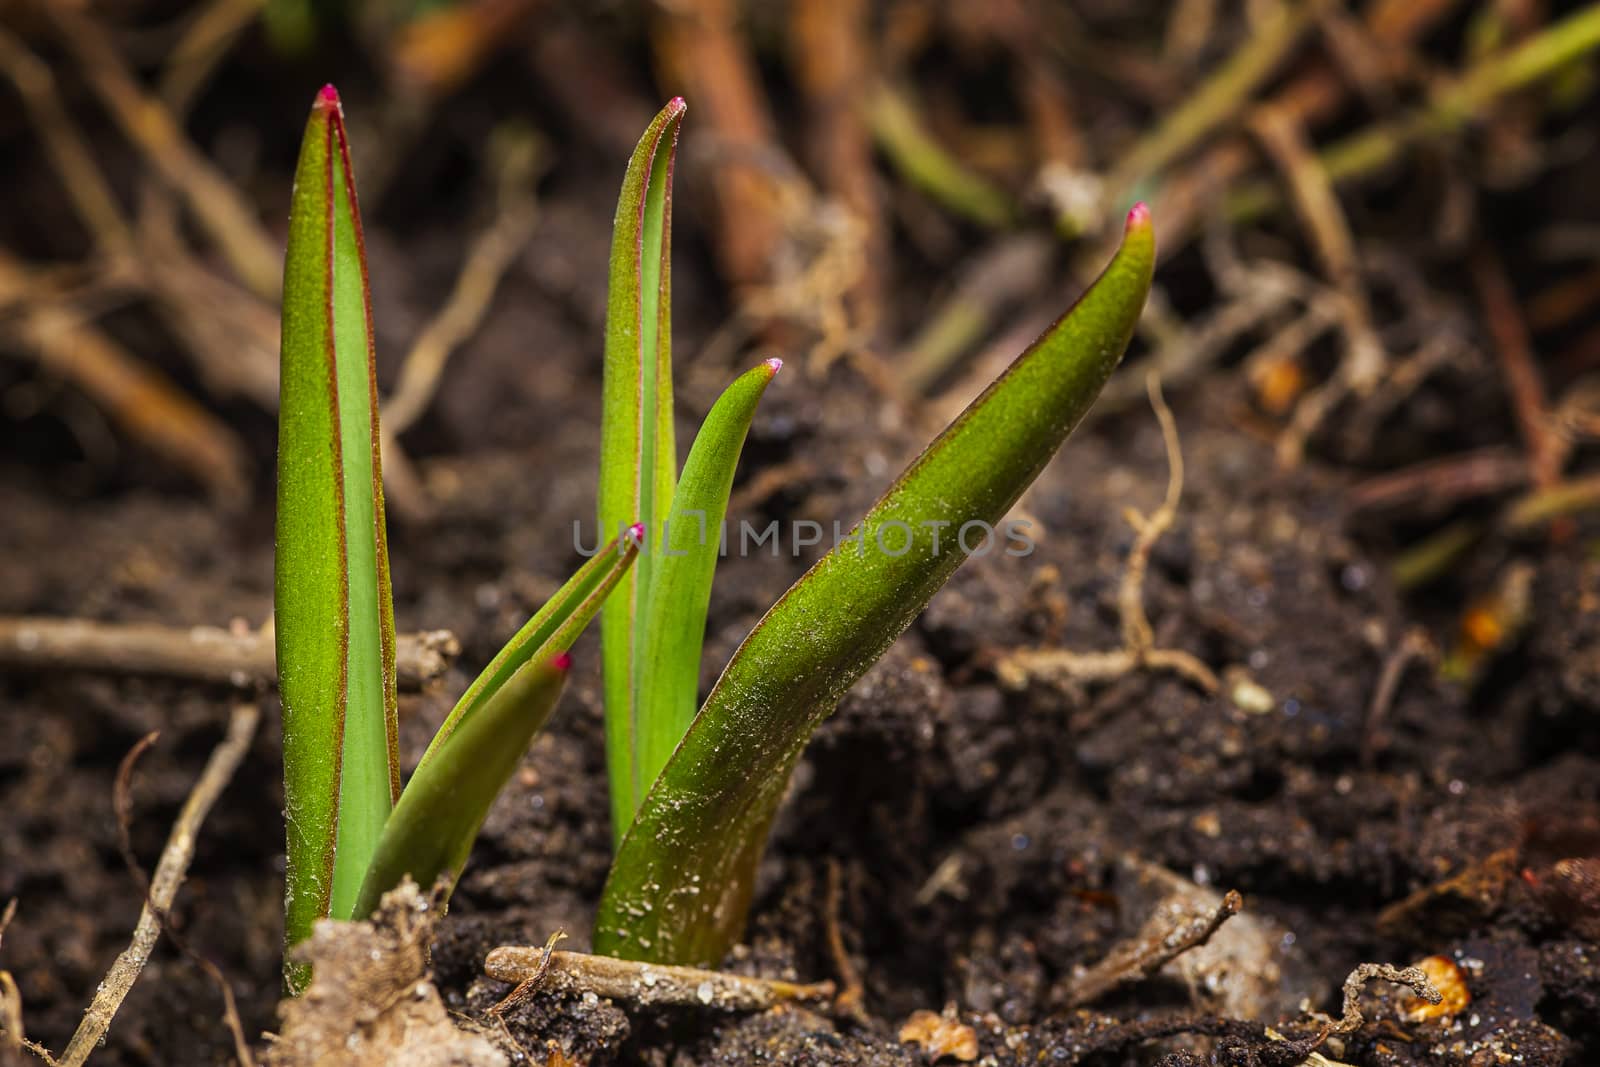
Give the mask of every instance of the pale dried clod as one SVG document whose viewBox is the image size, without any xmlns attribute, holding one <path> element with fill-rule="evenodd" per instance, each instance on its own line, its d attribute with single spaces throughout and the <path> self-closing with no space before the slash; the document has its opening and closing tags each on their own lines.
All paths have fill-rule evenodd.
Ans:
<svg viewBox="0 0 1600 1067">
<path fill-rule="evenodd" d="M 942 1014 L 926 1010 L 918 1010 L 911 1015 L 900 1028 L 897 1039 L 901 1042 L 915 1044 L 922 1048 L 932 1063 L 947 1058 L 967 1062 L 977 1059 L 979 1051 L 975 1030 L 959 1021 L 951 1004 Z"/>
<path fill-rule="evenodd" d="M 452 1022 L 428 974 L 426 954 L 434 926 L 434 904 L 408 880 L 384 896 L 378 913 L 371 922 L 318 921 L 310 938 L 295 950 L 298 957 L 313 966 L 312 980 L 303 995 L 280 1004 L 281 1032 L 264 1058 L 268 1067 L 509 1067 L 506 1058 L 485 1037 L 460 1029 Z"/>
</svg>

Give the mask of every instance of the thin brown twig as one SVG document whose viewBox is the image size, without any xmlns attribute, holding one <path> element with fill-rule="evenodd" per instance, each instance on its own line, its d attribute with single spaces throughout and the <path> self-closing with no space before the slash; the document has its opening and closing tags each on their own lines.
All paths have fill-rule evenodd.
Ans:
<svg viewBox="0 0 1600 1067">
<path fill-rule="evenodd" d="M 1425 513 L 1440 513 L 1463 501 L 1521 488 L 1528 482 L 1528 463 L 1522 456 L 1503 446 L 1488 447 L 1428 460 L 1375 475 L 1355 484 L 1347 496 L 1352 513 L 1387 510 L 1403 506 L 1410 510 Z"/>
<path fill-rule="evenodd" d="M 169 911 L 192 858 L 199 828 L 249 749 L 260 715 L 254 705 L 238 705 L 234 710 L 224 739 L 217 745 L 180 811 L 156 867 L 131 943 L 112 965 L 61 1058 L 62 1067 L 80 1067 L 104 1037 L 120 1005 L 139 976 L 156 943 L 162 924 L 159 916 Z M 154 734 L 145 736 L 128 754 L 118 771 L 114 798 L 120 825 L 125 823 L 129 807 L 128 780 L 137 757 L 156 739 Z M 250 1063 L 245 1047 L 245 1064 Z"/>
<path fill-rule="evenodd" d="M 276 299 L 281 287 L 281 249 L 268 235 L 239 191 L 190 141 L 163 102 L 143 89 L 101 24 L 73 5 L 47 4 L 41 7 L 56 26 L 60 40 L 77 60 L 91 86 L 132 143 L 139 148 L 154 171 L 177 190 L 246 285 L 263 298 Z"/>
<path fill-rule="evenodd" d="M 504 1026 L 504 1014 L 519 1005 L 535 992 L 548 973 L 556 944 L 568 937 L 564 929 L 558 929 L 550 935 L 543 947 L 543 955 L 534 970 L 519 982 L 512 991 L 489 1009 L 489 1014 L 501 1020 L 501 1025 Z"/>
<path fill-rule="evenodd" d="M 1380 979 L 1410 987 L 1418 996 L 1432 1004 L 1441 1003 L 1442 995 L 1430 982 L 1426 973 L 1418 967 L 1397 968 L 1390 964 L 1374 963 L 1361 963 L 1349 974 L 1343 986 L 1342 1017 L 1330 1027 L 1331 1032 L 1345 1034 L 1359 1030 L 1365 1021 L 1359 1005 L 1360 992 L 1370 980 Z"/>
<path fill-rule="evenodd" d="M 232 45 L 257 18 L 266 4 L 266 0 L 213 0 L 196 14 L 170 51 L 160 81 L 160 96 L 176 117 L 185 115 Z"/>
<path fill-rule="evenodd" d="M 96 163 L 83 134 L 63 105 L 50 67 L 9 31 L 0 26 L 0 69 L 18 89 L 31 124 L 38 134 L 68 196 L 81 220 L 106 254 L 128 253 L 133 242 L 130 228 L 109 185 Z"/>
<path fill-rule="evenodd" d="M 807 158 L 813 175 L 825 193 L 846 206 L 860 228 L 865 264 L 849 293 L 852 317 L 870 338 L 881 321 L 884 278 L 889 259 L 883 215 L 873 163 L 871 135 L 862 112 L 871 63 L 865 44 L 870 38 L 868 5 L 861 0 L 799 0 L 791 6 L 789 23 L 796 79 L 808 106 Z"/>
<path fill-rule="evenodd" d="M 1407 631 L 1397 647 L 1386 658 L 1364 720 L 1361 754 L 1362 765 L 1369 769 L 1376 764 L 1377 755 L 1387 742 L 1382 727 L 1392 706 L 1407 667 L 1416 660 L 1433 654 L 1433 646 L 1424 630 L 1414 628 Z"/>
<path fill-rule="evenodd" d="M 401 366 L 397 384 L 382 407 L 382 430 L 393 437 L 403 433 L 425 412 L 436 391 L 449 358 L 481 325 L 504 275 L 528 243 L 539 219 L 538 203 L 531 187 L 537 165 L 535 148 L 530 141 L 525 150 L 513 148 L 500 163 L 496 184 L 500 191 L 497 214 L 471 242 L 448 298 L 417 336 Z"/>
<path fill-rule="evenodd" d="M 690 967 L 662 965 L 573 952 L 547 952 L 544 947 L 503 946 L 490 951 L 485 963 L 485 973 L 498 980 L 520 984 L 539 974 L 539 988 L 562 993 L 588 993 L 641 1006 L 661 1005 L 699 1007 L 738 1012 L 763 1011 L 783 1003 L 828 1003 L 836 992 L 832 981 L 806 984 L 744 976 Z"/>
<path fill-rule="evenodd" d="M 33 671 L 79 670 L 108 673 L 176 678 L 245 688 L 274 684 L 276 677 L 274 637 L 271 630 L 226 630 L 208 626 L 182 627 L 136 623 L 103 623 L 82 619 L 0 616 L 0 668 L 18 668 Z M 460 651 L 459 641 L 447 630 L 399 634 L 396 641 L 397 682 L 402 689 L 417 690 L 445 674 Z"/>
<path fill-rule="evenodd" d="M 1289 185 L 1291 198 L 1337 298 L 1335 304 L 1344 335 L 1344 350 L 1332 378 L 1302 398 L 1280 438 L 1277 449 L 1279 465 L 1291 466 L 1301 461 L 1307 441 L 1334 408 L 1347 395 L 1367 396 L 1380 383 L 1388 360 L 1373 324 L 1369 300 L 1364 286 L 1354 240 L 1327 173 L 1317 161 L 1299 123 L 1285 109 L 1269 106 L 1256 109 L 1250 127 Z"/>
<path fill-rule="evenodd" d="M 131 227 L 77 124 L 63 105 L 50 68 L 17 39 L 0 28 L 0 71 L 10 77 L 23 97 L 28 115 L 80 220 L 108 259 L 100 285 L 128 286 L 149 293 L 171 327 L 184 339 L 207 387 L 226 393 L 243 393 L 268 412 L 276 410 L 278 334 L 277 311 L 227 277 L 195 263 L 179 232 L 176 207 L 164 191 L 148 183 L 137 225 Z M 81 297 L 67 302 L 88 314 Z M 218 9 L 238 0 L 220 0 Z"/>
<path fill-rule="evenodd" d="M 1250 126 L 1289 184 L 1292 198 L 1327 278 L 1342 297 L 1341 310 L 1346 336 L 1348 368 L 1340 368 L 1351 390 L 1362 396 L 1370 392 L 1382 377 L 1386 360 L 1383 348 L 1375 330 L 1354 239 L 1335 192 L 1324 170 L 1318 165 L 1301 124 L 1284 109 L 1270 106 L 1258 108 Z"/>
<path fill-rule="evenodd" d="M 1157 937 L 1140 937 L 1120 944 L 1103 959 L 1074 979 L 1066 991 L 1065 999 L 1069 1010 L 1083 1007 L 1121 986 L 1147 979 L 1183 953 L 1204 945 L 1225 922 L 1243 908 L 1243 898 L 1237 890 L 1229 890 L 1215 909 L 1189 918 Z"/>
<path fill-rule="evenodd" d="M 241 1067 L 254 1067 L 254 1062 L 238 1011 L 236 998 L 231 984 L 218 966 L 193 950 L 170 923 L 168 910 L 153 900 L 151 894 L 152 887 L 134 853 L 131 836 L 132 818 L 131 773 L 138 758 L 160 735 L 153 731 L 140 740 L 124 758 L 115 781 L 113 799 L 117 822 L 119 850 L 128 872 L 139 887 L 147 908 L 157 923 L 156 937 L 163 932 L 182 953 L 205 972 L 222 995 L 224 1020 L 235 1042 L 235 1051 Z M 253 704 L 235 707 L 230 723 L 230 737 L 236 727 L 245 732 L 243 744 L 247 750 L 260 712 Z"/>
<path fill-rule="evenodd" d="M 826 875 L 824 913 L 825 932 L 828 949 L 842 986 L 834 1000 L 835 1011 L 858 1018 L 865 1018 L 863 980 L 850 955 L 844 940 L 840 920 L 843 892 L 841 866 L 836 858 L 829 856 L 826 861 Z"/>
<path fill-rule="evenodd" d="M 204 386 L 213 394 L 245 396 L 264 412 L 275 413 L 279 402 L 279 310 L 228 276 L 197 261 L 181 232 L 178 203 L 168 192 L 153 181 L 145 183 L 136 230 L 137 262 L 130 267 L 171 329 L 182 338 Z"/>
<path fill-rule="evenodd" d="M 1512 286 L 1496 253 L 1482 245 L 1469 258 L 1469 266 L 1520 433 L 1528 455 L 1531 477 L 1537 487 L 1548 487 L 1558 479 L 1566 459 L 1567 445 L 1553 428 L 1545 389 L 1534 356 L 1532 343 Z"/>
<path fill-rule="evenodd" d="M 219 502 L 231 507 L 244 504 L 249 482 L 247 454 L 235 433 L 157 370 L 140 361 L 110 337 L 54 301 L 28 301 L 26 295 L 32 285 L 29 270 L 0 249 L 0 303 L 16 303 L 18 311 L 11 325 L 41 366 L 72 382 L 113 418 L 128 434 L 203 484 Z"/>
</svg>

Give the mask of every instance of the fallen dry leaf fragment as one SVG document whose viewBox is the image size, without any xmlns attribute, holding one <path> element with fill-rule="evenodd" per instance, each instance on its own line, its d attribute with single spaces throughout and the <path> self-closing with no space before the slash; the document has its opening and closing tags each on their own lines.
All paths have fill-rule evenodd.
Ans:
<svg viewBox="0 0 1600 1067">
<path fill-rule="evenodd" d="M 903 1043 L 915 1043 L 927 1053 L 930 1063 L 948 1057 L 965 1062 L 975 1061 L 979 1053 L 976 1034 L 971 1027 L 958 1021 L 952 1004 L 941 1014 L 926 1010 L 918 1010 L 909 1017 L 899 1030 L 898 1039 Z"/>
</svg>

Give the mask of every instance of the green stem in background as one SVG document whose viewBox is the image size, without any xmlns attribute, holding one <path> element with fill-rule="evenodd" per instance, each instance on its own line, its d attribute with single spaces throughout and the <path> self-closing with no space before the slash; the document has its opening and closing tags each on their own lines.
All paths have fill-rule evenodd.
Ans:
<svg viewBox="0 0 1600 1067">
<path fill-rule="evenodd" d="M 941 145 L 925 128 L 905 91 L 883 84 L 871 94 L 867 112 L 867 121 L 877 145 L 891 164 L 911 184 L 954 213 L 988 227 L 1000 228 L 1012 223 L 1015 211 L 1010 197 L 997 186 L 969 169 Z"/>
<path fill-rule="evenodd" d="M 1152 181 L 1173 162 L 1220 126 L 1237 120 L 1248 98 L 1279 66 L 1324 8 L 1331 6 L 1329 0 L 1306 0 L 1298 3 L 1278 3 L 1249 38 L 1227 61 L 1124 155 L 1108 176 L 1106 187 L 1113 197 L 1125 197 L 1139 183 Z"/>
<path fill-rule="evenodd" d="M 361 227 L 344 124 L 337 94 L 330 85 L 321 91 L 310 115 L 297 169 L 284 269 L 275 576 L 275 630 L 284 716 L 285 799 L 288 828 L 286 939 L 290 947 L 306 937 L 317 917 L 348 917 L 399 787 L 393 615 L 384 521 L 368 282 Z M 289 971 L 291 989 L 305 976 Z"/>
<path fill-rule="evenodd" d="M 357 916 L 372 915 L 384 894 L 408 875 L 425 891 L 442 875 L 448 874 L 452 890 L 490 807 L 519 764 L 530 741 L 547 722 L 558 701 L 571 660 L 565 651 L 526 662 L 512 671 L 451 732 L 448 744 L 443 744 L 418 767 L 396 805 L 367 872 L 353 913 Z"/>
<path fill-rule="evenodd" d="M 877 660 L 967 556 L 983 543 L 981 523 L 993 530 L 1091 406 L 1128 345 L 1149 289 L 1156 251 L 1149 216 L 1141 204 L 1130 213 L 1121 250 L 1085 295 L 949 426 L 887 491 L 856 528 L 859 539 L 846 539 L 820 560 L 773 606 L 740 646 L 638 811 L 613 864 L 597 917 L 596 952 L 653 962 L 698 965 L 717 964 L 743 927 L 766 834 L 809 736 L 848 688 Z M 1003 551 L 1012 540 L 996 528 L 991 551 Z"/>
<path fill-rule="evenodd" d="M 1329 177 L 1336 185 L 1380 170 L 1416 143 L 1451 135 L 1478 117 L 1498 98 L 1555 75 L 1600 47 L 1600 3 L 1578 9 L 1515 48 L 1478 62 L 1459 79 L 1434 93 L 1426 106 L 1398 120 L 1380 123 L 1329 146 L 1316 156 Z M 1277 209 L 1285 202 L 1275 183 L 1263 180 L 1242 184 L 1230 192 L 1223 201 L 1227 215 L 1234 222 L 1250 221 Z"/>
<path fill-rule="evenodd" d="M 613 229 L 604 364 L 598 516 L 602 531 L 613 533 L 634 522 L 642 522 L 652 543 L 658 543 L 676 483 L 670 344 L 670 274 L 671 178 L 678 134 L 686 105 L 676 97 L 655 117 L 636 148 L 625 174 Z M 643 792 L 636 746 L 646 602 L 656 560 L 648 551 L 623 581 L 601 616 L 607 753 L 614 834 L 620 840 Z"/>
<path fill-rule="evenodd" d="M 738 377 L 725 391 L 708 414 L 694 442 L 675 491 L 648 598 L 641 661 L 644 683 L 639 693 L 638 722 L 641 733 L 635 740 L 641 780 L 648 790 L 694 719 L 697 703 L 700 662 L 713 577 L 721 548 L 721 532 L 738 458 L 761 397 L 783 363 L 774 358 Z"/>
</svg>

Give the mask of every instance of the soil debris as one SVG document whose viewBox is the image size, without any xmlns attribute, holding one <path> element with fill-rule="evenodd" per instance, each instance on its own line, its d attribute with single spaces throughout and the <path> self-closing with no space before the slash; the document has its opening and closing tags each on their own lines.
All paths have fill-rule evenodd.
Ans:
<svg viewBox="0 0 1600 1067">
<path fill-rule="evenodd" d="M 278 1011 L 283 1025 L 264 1058 L 265 1067 L 509 1067 L 509 1061 L 484 1035 L 459 1028 L 451 1019 L 428 973 L 428 951 L 435 925 L 435 905 L 408 880 L 384 896 L 374 920 L 363 922 L 318 921 L 309 940 L 295 950 L 296 958 L 312 966 L 312 981 L 302 996 L 283 1000 Z"/>
<path fill-rule="evenodd" d="M 1410 997 L 1401 1002 L 1402 1018 L 1411 1023 L 1458 1014 L 1470 1004 L 1471 998 L 1464 973 L 1457 963 L 1445 956 L 1435 955 L 1424 958 L 1414 966 L 1423 973 L 1440 996 L 1437 1000 L 1420 997 Z"/>
<path fill-rule="evenodd" d="M 485 972 L 496 980 L 520 983 L 535 981 L 541 987 L 554 992 L 610 998 L 639 1006 L 697 1007 L 723 1011 L 762 1011 L 786 1002 L 827 1002 L 836 991 L 833 982 L 806 984 L 756 978 L 696 968 L 645 963 L 577 952 L 553 951 L 548 947 L 505 946 L 491 950 L 485 963 Z"/>
<path fill-rule="evenodd" d="M 941 1014 L 924 1009 L 915 1012 L 899 1027 L 898 1038 L 899 1042 L 919 1045 L 931 1063 L 946 1058 L 967 1062 L 977 1059 L 979 1052 L 977 1037 L 972 1027 L 960 1022 L 953 1001 Z"/>
</svg>

